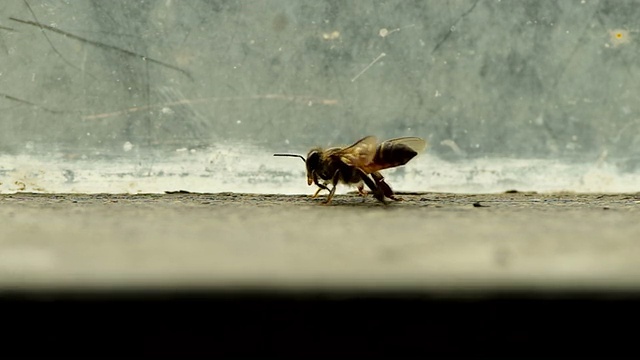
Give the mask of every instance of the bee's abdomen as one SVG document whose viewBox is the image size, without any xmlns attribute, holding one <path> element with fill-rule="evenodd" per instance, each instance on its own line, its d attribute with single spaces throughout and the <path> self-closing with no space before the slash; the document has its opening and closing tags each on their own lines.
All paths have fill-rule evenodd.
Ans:
<svg viewBox="0 0 640 360">
<path fill-rule="evenodd" d="M 409 146 L 402 144 L 386 144 L 382 143 L 376 150 L 376 153 L 373 161 L 377 164 L 384 164 L 392 166 L 400 166 L 406 164 L 410 160 L 417 155 L 417 152 Z"/>
</svg>

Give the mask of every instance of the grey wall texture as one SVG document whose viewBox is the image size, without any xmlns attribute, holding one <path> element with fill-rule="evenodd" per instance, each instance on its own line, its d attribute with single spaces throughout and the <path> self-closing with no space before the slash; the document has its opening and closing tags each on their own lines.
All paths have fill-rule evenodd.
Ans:
<svg viewBox="0 0 640 360">
<path fill-rule="evenodd" d="M 430 152 L 446 158 L 495 156 L 573 159 L 591 161 L 606 154 L 633 170 L 640 161 L 640 67 L 638 41 L 639 0 L 525 0 L 341 1 L 337 0 L 283 1 L 188 0 L 76 1 L 4 0 L 0 4 L 0 152 L 18 153 L 31 149 L 63 148 L 72 151 L 119 148 L 127 142 L 149 149 L 204 146 L 225 141 L 246 142 L 276 149 L 347 143 L 369 134 L 384 138 L 409 135 L 422 136 L 430 142 Z"/>
</svg>

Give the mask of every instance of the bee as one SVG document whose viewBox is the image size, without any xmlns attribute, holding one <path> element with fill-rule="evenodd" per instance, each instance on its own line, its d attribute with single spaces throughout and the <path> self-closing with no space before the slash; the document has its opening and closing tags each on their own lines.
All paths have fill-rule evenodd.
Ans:
<svg viewBox="0 0 640 360">
<path fill-rule="evenodd" d="M 327 198 L 323 203 L 330 204 L 335 193 L 338 184 L 356 185 L 359 193 L 364 197 L 368 194 L 364 189 L 364 184 L 370 189 L 376 199 L 387 205 L 385 197 L 397 201 L 403 200 L 397 197 L 380 172 L 382 170 L 405 165 L 426 147 L 426 141 L 417 137 L 403 137 L 388 140 L 378 143 L 377 138 L 373 136 L 367 136 L 346 147 L 334 147 L 326 149 L 314 148 L 308 152 L 306 159 L 301 155 L 289 154 L 274 154 L 274 156 L 284 156 L 299 157 L 305 162 L 308 186 L 315 184 L 319 188 L 312 197 L 313 199 L 323 190 L 329 191 Z"/>
</svg>

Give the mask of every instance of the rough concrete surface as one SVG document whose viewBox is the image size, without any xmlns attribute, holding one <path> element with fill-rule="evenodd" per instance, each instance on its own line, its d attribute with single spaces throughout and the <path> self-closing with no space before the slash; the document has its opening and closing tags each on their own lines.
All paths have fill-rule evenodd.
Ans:
<svg viewBox="0 0 640 360">
<path fill-rule="evenodd" d="M 640 194 L 542 194 L 515 193 L 466 195 L 438 193 L 403 194 L 404 201 L 382 205 L 370 196 L 364 199 L 354 194 L 336 196 L 330 206 L 321 205 L 322 197 L 222 193 L 216 194 L 181 193 L 148 195 L 16 194 L 0 195 L 0 286 L 4 288 L 114 287 L 173 286 L 204 286 L 221 289 L 252 287 L 278 289 L 316 288 L 390 290 L 396 289 L 485 291 L 504 289 L 525 289 L 539 291 L 550 289 L 636 289 L 640 283 Z"/>
</svg>

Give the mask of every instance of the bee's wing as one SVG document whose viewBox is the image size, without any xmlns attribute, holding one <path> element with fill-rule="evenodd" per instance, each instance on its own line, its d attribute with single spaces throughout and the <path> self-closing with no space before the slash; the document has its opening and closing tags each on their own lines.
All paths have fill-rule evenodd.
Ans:
<svg viewBox="0 0 640 360">
<path fill-rule="evenodd" d="M 402 137 L 384 141 L 376 147 L 374 158 L 368 163 L 360 168 L 367 174 L 390 168 L 400 166 L 405 164 L 426 148 L 427 144 L 425 140 L 417 137 Z"/>
<path fill-rule="evenodd" d="M 390 145 L 396 145 L 400 144 L 405 145 L 412 149 L 418 153 L 422 152 L 426 147 L 427 143 L 424 139 L 417 137 L 400 137 L 402 138 L 397 138 L 384 141 L 380 144 L 379 148 L 383 149 Z"/>
<path fill-rule="evenodd" d="M 350 166 L 361 168 L 365 167 L 372 162 L 375 156 L 376 152 L 377 138 L 373 136 L 368 136 L 359 140 L 352 145 L 335 151 L 333 155 L 339 157 L 341 161 Z"/>
</svg>

